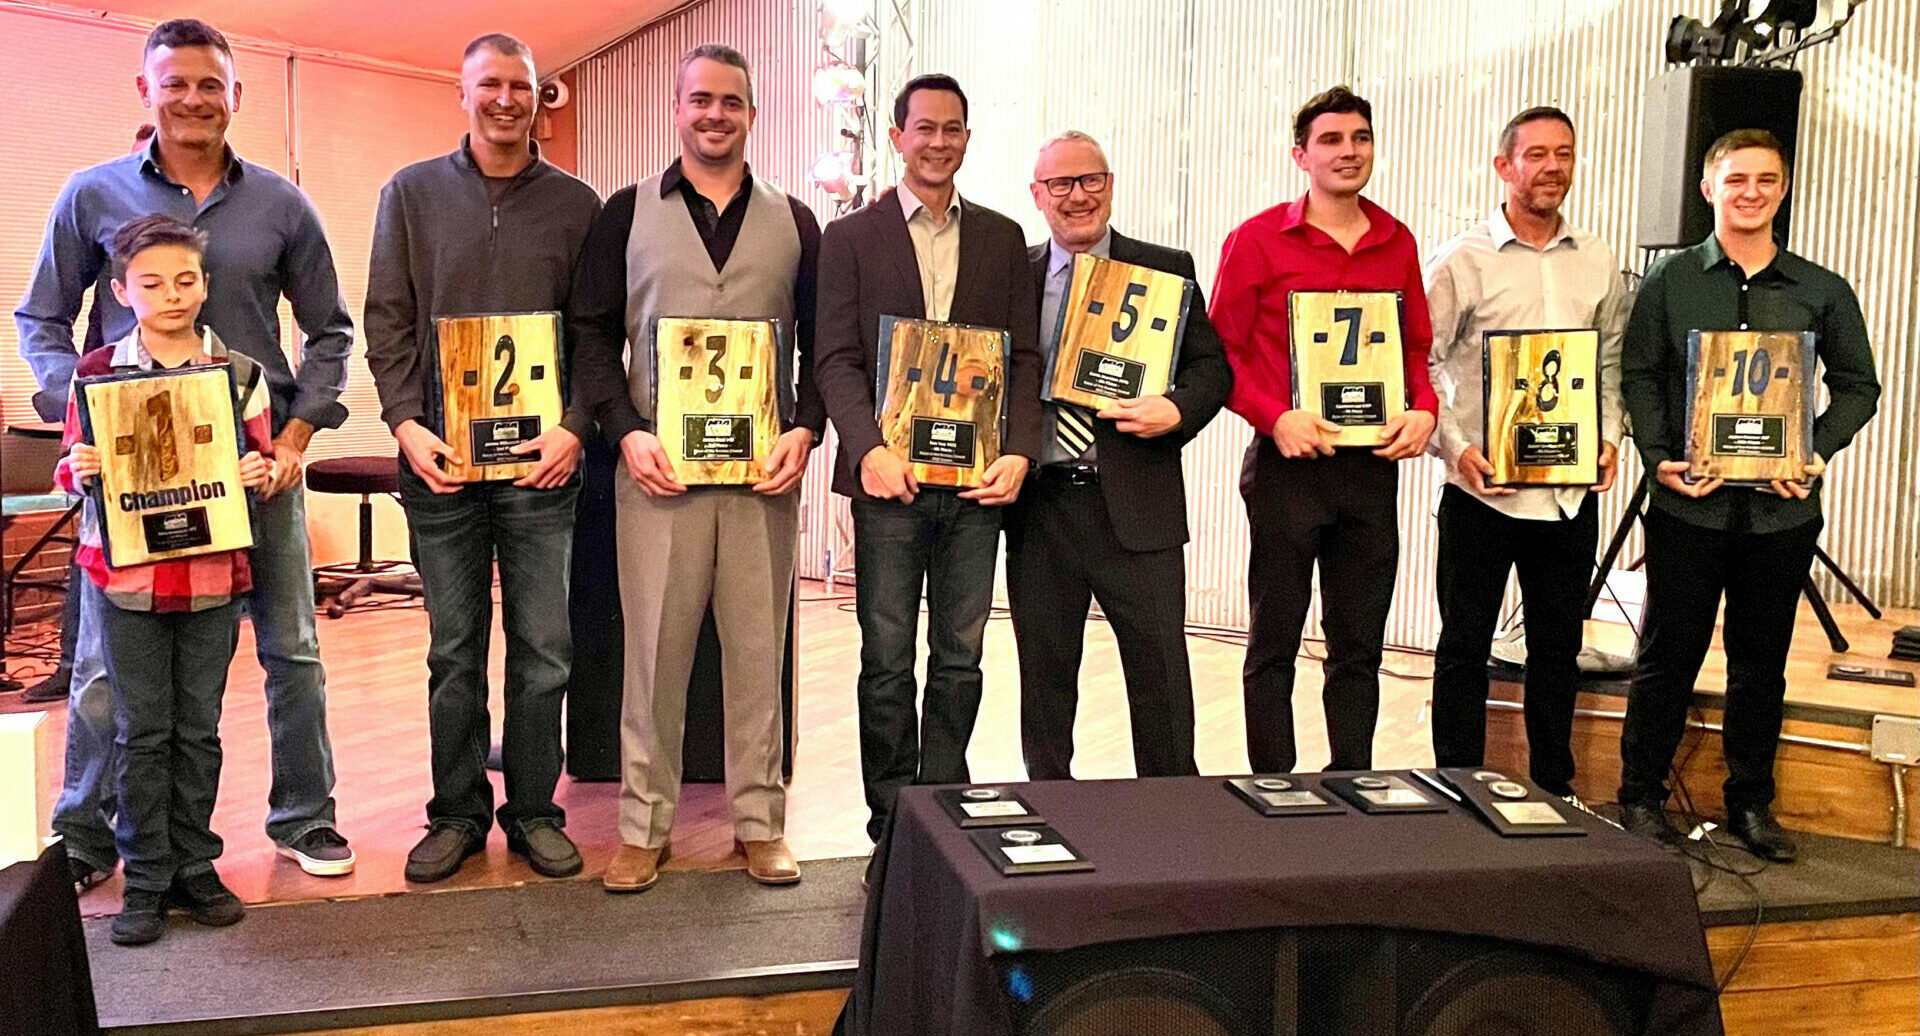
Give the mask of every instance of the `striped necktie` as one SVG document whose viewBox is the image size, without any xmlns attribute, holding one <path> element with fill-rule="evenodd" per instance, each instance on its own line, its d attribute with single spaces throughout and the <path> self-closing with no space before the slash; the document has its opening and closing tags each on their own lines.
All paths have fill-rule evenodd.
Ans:
<svg viewBox="0 0 1920 1036">
<path fill-rule="evenodd" d="M 1079 407 L 1068 405 L 1056 405 L 1056 441 L 1069 460 L 1076 460 L 1090 448 L 1094 442 L 1093 419 L 1091 413 Z"/>
</svg>

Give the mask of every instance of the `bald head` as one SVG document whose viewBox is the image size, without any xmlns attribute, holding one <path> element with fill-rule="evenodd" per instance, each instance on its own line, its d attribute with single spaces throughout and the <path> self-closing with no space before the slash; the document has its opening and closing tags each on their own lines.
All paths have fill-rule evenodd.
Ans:
<svg viewBox="0 0 1920 1036">
<path fill-rule="evenodd" d="M 1040 149 L 1030 190 L 1037 208 L 1044 214 L 1054 241 L 1067 251 L 1080 252 L 1091 248 L 1106 235 L 1111 214 L 1112 178 L 1105 153 L 1093 137 L 1078 131 L 1067 131 L 1050 140 Z"/>
</svg>

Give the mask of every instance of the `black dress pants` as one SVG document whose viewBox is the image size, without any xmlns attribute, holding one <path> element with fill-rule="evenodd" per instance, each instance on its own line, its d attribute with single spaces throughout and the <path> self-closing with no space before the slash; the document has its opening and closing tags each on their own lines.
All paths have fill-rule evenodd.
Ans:
<svg viewBox="0 0 1920 1036">
<path fill-rule="evenodd" d="M 1117 541 L 1098 482 L 1077 484 L 1043 467 L 1026 485 L 1025 517 L 1008 531 L 1008 589 L 1021 675 L 1021 725 L 1023 748 L 1029 779 L 1069 779 L 1083 643 L 1090 599 L 1098 601 L 1115 635 L 1126 684 L 1136 772 L 1139 777 L 1194 775 L 1194 705 L 1184 626 L 1185 600 L 1184 556 L 1181 547 L 1142 552 L 1128 551 Z"/>
<path fill-rule="evenodd" d="M 1817 519 L 1788 530 L 1767 533 L 1733 532 L 1696 526 L 1653 507 L 1646 515 L 1647 605 L 1621 742 L 1623 774 L 1619 798 L 1623 804 L 1663 805 L 1669 793 L 1665 781 L 1684 732 L 1699 670 L 1711 643 L 1721 596 L 1726 596 L 1723 630 L 1727 677 L 1723 723 L 1723 748 L 1729 771 L 1723 790 L 1728 812 L 1769 806 L 1774 796 L 1773 765 L 1782 724 L 1786 663 L 1799 602 L 1823 520 Z M 1747 488 L 1728 486 L 1718 492 L 1751 492 Z"/>
<path fill-rule="evenodd" d="M 1549 520 L 1508 516 L 1455 485 L 1444 488 L 1438 514 L 1437 596 L 1443 625 L 1436 650 L 1431 733 L 1439 767 L 1478 767 L 1484 763 L 1489 655 L 1510 571 L 1517 569 L 1524 608 L 1527 657 L 1524 704 L 1531 779 L 1553 795 L 1570 795 L 1575 768 L 1569 741 L 1580 675 L 1578 666 L 1588 582 L 1594 563 L 1598 529 L 1596 495 L 1589 492 L 1576 516 Z"/>
<path fill-rule="evenodd" d="M 1287 460 L 1268 436 L 1257 436 L 1247 451 L 1240 482 L 1252 533 L 1248 581 L 1251 621 L 1243 678 L 1249 758 L 1253 772 L 1291 772 L 1297 763 L 1292 704 L 1296 657 L 1313 597 L 1313 570 L 1318 563 L 1327 653 L 1322 694 L 1332 752 L 1328 770 L 1369 770 L 1379 705 L 1378 670 L 1382 660 L 1384 629 L 1392 598 L 1398 557 L 1397 464 L 1377 457 L 1365 449 L 1341 449 L 1331 456 Z"/>
</svg>

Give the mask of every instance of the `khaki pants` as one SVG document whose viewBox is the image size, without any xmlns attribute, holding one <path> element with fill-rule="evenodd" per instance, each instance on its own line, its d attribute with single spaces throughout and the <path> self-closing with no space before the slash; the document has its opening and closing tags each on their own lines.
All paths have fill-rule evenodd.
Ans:
<svg viewBox="0 0 1920 1036">
<path fill-rule="evenodd" d="M 677 498 L 650 498 L 622 471 L 615 478 L 621 600 L 625 619 L 625 672 L 621 729 L 622 767 L 619 832 L 621 843 L 657 849 L 668 842 L 680 789 L 687 690 L 702 621 L 711 601 L 721 645 L 727 793 L 736 837 L 745 842 L 784 837 L 784 789 L 781 782 L 782 712 L 780 685 L 798 519 L 798 494 L 768 498 L 744 488 L 696 488 Z"/>
</svg>

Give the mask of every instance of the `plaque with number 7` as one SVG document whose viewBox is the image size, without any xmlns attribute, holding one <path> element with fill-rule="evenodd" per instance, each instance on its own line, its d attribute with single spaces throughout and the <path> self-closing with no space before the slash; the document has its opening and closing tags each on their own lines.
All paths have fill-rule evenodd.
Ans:
<svg viewBox="0 0 1920 1036">
<path fill-rule="evenodd" d="M 1193 283 L 1178 275 L 1081 253 L 1076 257 L 1067 296 L 1059 311 L 1058 343 L 1043 382 L 1043 400 L 1101 410 L 1115 400 L 1166 393 L 1172 382 L 1193 289 Z"/>
<path fill-rule="evenodd" d="M 1289 293 L 1290 352 L 1293 407 L 1314 413 L 1342 427 L 1339 432 L 1327 434 L 1330 445 L 1377 447 L 1385 440 L 1381 432 L 1387 422 L 1407 409 L 1401 314 L 1402 298 L 1400 292 L 1298 291 Z"/>
</svg>

